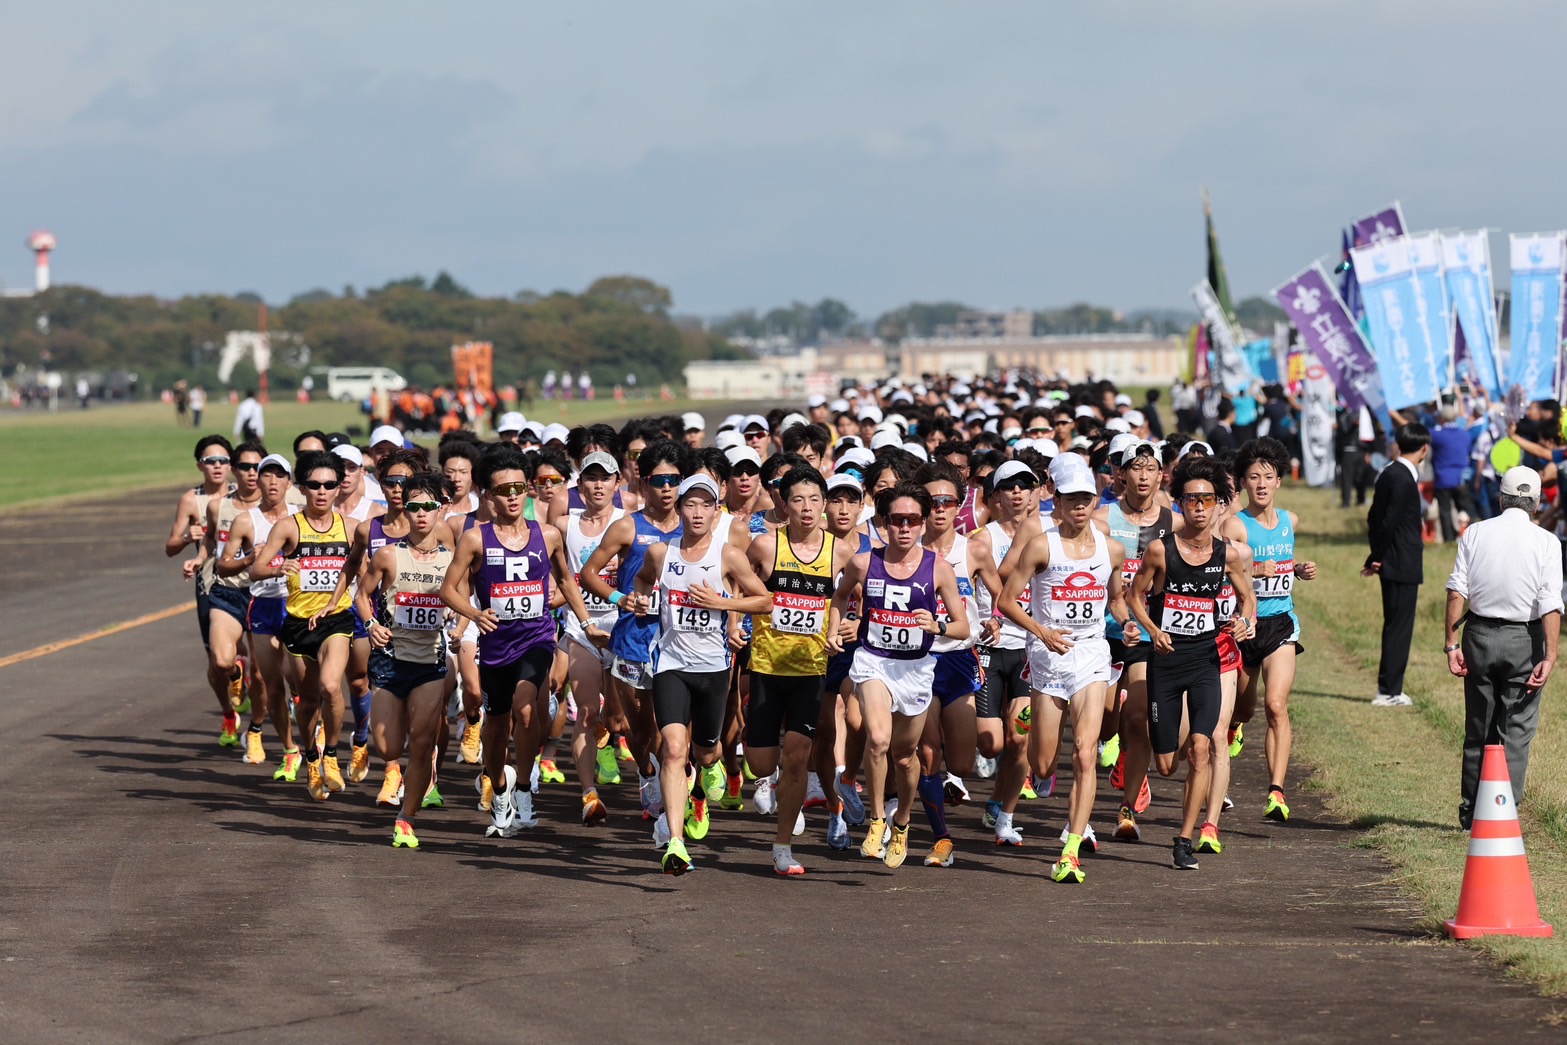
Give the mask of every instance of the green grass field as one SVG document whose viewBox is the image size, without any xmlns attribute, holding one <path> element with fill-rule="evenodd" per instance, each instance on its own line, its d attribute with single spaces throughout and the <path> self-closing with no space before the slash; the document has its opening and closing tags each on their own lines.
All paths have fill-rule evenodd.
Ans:
<svg viewBox="0 0 1567 1045">
<path fill-rule="evenodd" d="M 1405 689 L 1416 702 L 1412 709 L 1371 708 L 1380 644 L 1381 612 L 1378 582 L 1358 576 L 1366 552 L 1365 509 L 1339 510 L 1336 492 L 1293 487 L 1281 492 L 1280 503 L 1300 515 L 1298 557 L 1319 563 L 1318 580 L 1296 586 L 1306 652 L 1301 658 L 1291 704 L 1298 755 L 1317 770 L 1311 785 L 1328 790 L 1332 809 L 1368 830 L 1364 842 L 1385 852 L 1401 884 L 1421 902 L 1427 928 L 1440 935 L 1442 922 L 1456 913 L 1469 836 L 1457 826 L 1463 718 L 1463 683 L 1449 674 L 1442 654 L 1445 584 L 1453 563 L 1453 545 L 1427 545 L 1424 584 Z M 1553 939 L 1486 938 L 1475 944 L 1551 995 L 1567 993 L 1567 697 L 1559 671 L 1548 684 L 1521 807 L 1525 842 L 1543 917 L 1558 928 Z M 1264 726 L 1260 710 L 1249 732 L 1246 758 L 1260 757 Z"/>
<path fill-rule="evenodd" d="M 158 402 L 68 410 L 63 402 L 59 412 L 0 410 L 0 452 L 6 465 L 0 471 L 0 512 L 57 501 L 198 480 L 192 454 L 197 435 L 214 433 L 231 436 L 235 408 L 225 403 L 206 410 L 201 431 L 176 425 L 173 407 Z M 268 405 L 265 416 L 268 446 L 289 455 L 294 436 L 310 429 L 330 431 L 358 425 L 364 439 L 365 418 L 354 407 L 328 402 L 301 404 L 291 400 Z M 529 419 L 573 425 L 650 413 L 679 413 L 692 408 L 706 412 L 726 409 L 724 403 L 679 400 L 620 403 L 610 400 L 535 405 Z"/>
</svg>

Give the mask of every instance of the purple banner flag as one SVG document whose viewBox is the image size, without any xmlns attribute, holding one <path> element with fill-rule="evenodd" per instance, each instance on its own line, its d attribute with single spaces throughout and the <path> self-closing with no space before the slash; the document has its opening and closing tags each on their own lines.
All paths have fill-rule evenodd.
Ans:
<svg viewBox="0 0 1567 1045">
<path fill-rule="evenodd" d="M 1363 247 L 1375 244 L 1387 239 L 1391 239 L 1405 234 L 1406 229 L 1400 205 L 1395 202 L 1387 208 L 1357 220 L 1352 225 L 1353 241 L 1351 245 L 1355 247 Z"/>
<path fill-rule="evenodd" d="M 1384 391 L 1374 358 L 1361 332 L 1330 279 L 1318 263 L 1313 264 L 1274 291 L 1274 296 L 1299 332 L 1302 343 L 1326 369 L 1340 395 L 1352 411 L 1366 405 L 1375 415 L 1381 413 L 1384 405 Z"/>
</svg>

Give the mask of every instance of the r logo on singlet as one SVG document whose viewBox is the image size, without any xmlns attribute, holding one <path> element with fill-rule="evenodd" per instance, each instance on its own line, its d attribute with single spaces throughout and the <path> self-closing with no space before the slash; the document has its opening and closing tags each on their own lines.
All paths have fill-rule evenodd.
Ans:
<svg viewBox="0 0 1567 1045">
<path fill-rule="evenodd" d="M 908 585 L 900 585 L 888 583 L 885 588 L 884 601 L 888 608 L 907 611 L 912 594 L 912 587 Z"/>
</svg>

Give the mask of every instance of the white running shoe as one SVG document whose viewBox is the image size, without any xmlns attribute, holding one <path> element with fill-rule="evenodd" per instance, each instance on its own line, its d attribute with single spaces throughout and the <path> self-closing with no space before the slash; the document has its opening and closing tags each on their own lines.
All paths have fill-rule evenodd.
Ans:
<svg viewBox="0 0 1567 1045">
<path fill-rule="evenodd" d="M 994 829 L 996 845 L 1020 846 L 1024 844 L 1021 832 L 1013 826 L 1013 815 L 1002 811 L 996 815 Z"/>
<path fill-rule="evenodd" d="M 1370 702 L 1373 707 L 1406 707 L 1412 705 L 1412 700 L 1405 694 L 1379 694 Z"/>
<path fill-rule="evenodd" d="M 851 783 L 845 783 L 840 776 L 835 775 L 834 783 L 835 791 L 843 804 L 845 822 L 851 826 L 859 826 L 865 824 L 866 812 L 863 800 L 856 786 Z"/>
<path fill-rule="evenodd" d="M 827 799 L 817 772 L 808 772 L 806 793 L 803 802 L 803 808 L 811 808 L 826 805 Z"/>
<path fill-rule="evenodd" d="M 806 827 L 806 823 L 803 809 L 797 813 L 796 820 L 793 829 L 792 834 L 797 837 L 803 834 Z"/>
<path fill-rule="evenodd" d="M 514 767 L 507 765 L 504 770 L 505 788 L 496 791 L 492 800 L 491 811 L 492 822 L 485 830 L 486 837 L 498 836 L 511 838 L 516 832 L 516 775 Z M 482 778 L 478 783 L 482 789 Z"/>
<path fill-rule="evenodd" d="M 514 824 L 516 828 L 529 828 L 538 826 L 539 820 L 534 810 L 532 791 L 519 791 L 516 796 L 516 808 Z"/>
<path fill-rule="evenodd" d="M 982 779 L 994 779 L 998 766 L 998 759 L 982 756 L 976 756 L 975 767 L 977 776 Z"/>
<path fill-rule="evenodd" d="M 1091 825 L 1087 825 L 1081 843 L 1080 852 L 1085 852 L 1092 854 L 1097 853 L 1097 839 Z M 1067 842 L 1069 834 L 1069 828 L 1063 828 L 1060 839 L 1063 844 Z"/>
<path fill-rule="evenodd" d="M 772 775 L 757 779 L 753 794 L 753 805 L 756 811 L 764 816 L 774 816 L 777 811 L 777 800 L 774 792 L 775 780 Z"/>
<path fill-rule="evenodd" d="M 652 833 L 653 845 L 655 849 L 662 849 L 667 846 L 673 836 L 669 826 L 667 814 L 661 812 L 655 821 Z"/>
<path fill-rule="evenodd" d="M 944 793 L 946 805 L 953 806 L 959 805 L 969 800 L 969 792 L 961 778 L 949 772 L 944 775 Z"/>
<path fill-rule="evenodd" d="M 532 794 L 537 794 L 539 790 L 541 782 L 541 762 L 539 757 L 536 757 L 531 770 L 528 790 Z"/>
<path fill-rule="evenodd" d="M 895 797 L 887 800 L 884 806 L 885 813 L 884 817 L 885 823 L 882 842 L 884 846 L 890 842 L 895 814 L 899 807 L 899 800 Z"/>
<path fill-rule="evenodd" d="M 774 845 L 772 850 L 773 864 L 775 873 L 781 876 L 797 876 L 805 874 L 805 868 L 793 857 L 791 847 Z"/>
<path fill-rule="evenodd" d="M 656 818 L 664 811 L 658 760 L 653 756 L 654 773 L 648 777 L 643 777 L 638 769 L 640 802 L 645 816 Z"/>
<path fill-rule="evenodd" d="M 848 826 L 845 821 L 842 813 L 830 811 L 827 834 L 827 840 L 830 848 L 837 850 L 847 850 L 851 844 L 851 838 Z"/>
</svg>

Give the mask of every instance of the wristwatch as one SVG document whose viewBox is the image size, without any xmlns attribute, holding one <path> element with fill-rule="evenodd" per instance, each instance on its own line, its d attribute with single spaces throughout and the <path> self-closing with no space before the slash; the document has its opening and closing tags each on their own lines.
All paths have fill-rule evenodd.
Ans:
<svg viewBox="0 0 1567 1045">
<path fill-rule="evenodd" d="M 944 620 L 938 620 L 939 632 L 940 635 L 945 636 L 947 632 L 947 622 Z"/>
<path fill-rule="evenodd" d="M 1450 653 L 1461 649 L 1461 643 L 1458 643 L 1450 645 L 1444 645 L 1443 650 L 1444 654 L 1450 654 Z"/>
</svg>

